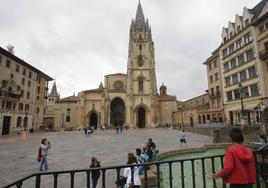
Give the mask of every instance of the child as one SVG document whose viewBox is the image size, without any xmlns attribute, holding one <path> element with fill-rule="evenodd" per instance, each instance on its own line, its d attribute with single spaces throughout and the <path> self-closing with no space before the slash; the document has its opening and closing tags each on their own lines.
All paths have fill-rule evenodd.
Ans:
<svg viewBox="0 0 268 188">
<path fill-rule="evenodd" d="M 100 176 L 100 170 L 92 170 L 91 175 L 92 180 L 93 184 L 93 188 L 96 188 L 98 181 L 98 180 Z M 90 168 L 94 168 L 101 167 L 100 164 L 100 163 L 97 159 L 96 157 L 92 157 L 91 162 Z"/>
<path fill-rule="evenodd" d="M 233 145 L 231 147 L 226 150 L 225 157 L 224 167 L 221 171 L 216 173 L 211 176 L 214 178 L 223 178 L 225 182 L 230 184 L 230 188 L 252 188 L 252 185 L 256 183 L 256 176 L 255 161 L 253 156 L 253 152 L 248 148 L 243 145 L 242 144 L 244 140 L 242 132 L 240 128 L 234 128 L 229 132 L 229 136 L 231 140 Z"/>
</svg>

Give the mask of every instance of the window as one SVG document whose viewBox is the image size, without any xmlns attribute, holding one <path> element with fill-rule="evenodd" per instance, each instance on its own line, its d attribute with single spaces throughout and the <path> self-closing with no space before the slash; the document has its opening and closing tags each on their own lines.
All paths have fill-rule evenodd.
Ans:
<svg viewBox="0 0 268 188">
<path fill-rule="evenodd" d="M 247 60 L 248 61 L 250 61 L 254 59 L 254 56 L 253 49 L 250 49 L 250 50 L 246 52 Z"/>
<path fill-rule="evenodd" d="M 238 82 L 238 76 L 239 75 L 235 74 L 233 75 L 232 76 L 233 84 L 237 84 Z"/>
<path fill-rule="evenodd" d="M 244 64 L 245 60 L 244 62 L 244 54 L 242 54 L 238 56 L 238 65 L 240 65 Z"/>
<path fill-rule="evenodd" d="M 234 33 L 233 35 L 233 32 L 230 32 L 229 36 L 230 34 L 230 38 L 233 37 Z"/>
<path fill-rule="evenodd" d="M 234 47 L 234 43 L 230 45 L 229 48 L 229 53 L 233 53 L 235 49 Z"/>
<path fill-rule="evenodd" d="M 214 88 L 211 88 L 211 96 L 214 96 Z"/>
<path fill-rule="evenodd" d="M 10 68 L 10 64 L 11 64 L 10 60 L 6 60 L 6 67 Z"/>
<path fill-rule="evenodd" d="M 236 59 L 235 58 L 230 61 L 231 67 L 231 69 L 234 69 L 236 66 Z"/>
<path fill-rule="evenodd" d="M 220 94 L 220 87 L 218 86 L 216 86 L 216 95 L 219 96 Z"/>
<path fill-rule="evenodd" d="M 240 99 L 240 93 L 239 89 L 235 89 L 237 90 L 234 90 L 234 99 Z"/>
<path fill-rule="evenodd" d="M 226 42 L 227 40 L 226 36 L 225 38 L 224 36 L 223 41 Z"/>
<path fill-rule="evenodd" d="M 0 56 L 0 65 L 2 65 L 2 56 Z"/>
<path fill-rule="evenodd" d="M 242 87 L 242 94 L 243 98 L 245 98 L 249 97 L 249 92 L 248 87 L 244 87 L 243 89 Z"/>
<path fill-rule="evenodd" d="M 23 68 L 23 75 L 26 75 L 26 70 L 27 69 Z"/>
<path fill-rule="evenodd" d="M 230 86 L 231 85 L 231 81 L 230 77 L 226 77 L 228 78 L 225 78 L 226 86 Z"/>
<path fill-rule="evenodd" d="M 21 103 L 19 103 L 18 108 L 19 111 L 23 111 L 23 104 Z"/>
<path fill-rule="evenodd" d="M 30 92 L 27 92 L 27 99 L 30 99 Z"/>
<path fill-rule="evenodd" d="M 216 60 L 212 63 L 214 64 L 214 67 L 215 69 L 218 65 Z"/>
<path fill-rule="evenodd" d="M 22 122 L 22 118 L 20 117 L 17 118 L 17 123 L 16 127 L 21 127 Z"/>
<path fill-rule="evenodd" d="M 32 72 L 30 70 L 29 72 L 29 78 L 33 77 L 32 76 Z"/>
<path fill-rule="evenodd" d="M 14 77 L 13 73 L 11 73 L 10 76 L 11 79 L 15 78 Z"/>
<path fill-rule="evenodd" d="M 241 38 L 237 40 L 236 43 L 236 48 L 239 49 L 242 47 L 242 38 Z"/>
<path fill-rule="evenodd" d="M 143 80 L 141 78 L 138 82 L 138 84 L 139 92 L 143 92 Z"/>
<path fill-rule="evenodd" d="M 24 90 L 21 90 L 21 96 L 23 99 L 24 95 Z"/>
<path fill-rule="evenodd" d="M 251 92 L 251 96 L 258 96 L 259 94 L 259 90 L 257 84 L 253 84 L 255 85 L 251 85 L 250 88 Z"/>
<path fill-rule="evenodd" d="M 67 115 L 66 118 L 66 122 L 70 122 L 70 115 Z"/>
<path fill-rule="evenodd" d="M 8 101 L 6 101 L 6 108 L 7 110 L 11 110 L 12 108 L 12 102 Z"/>
<path fill-rule="evenodd" d="M 5 101 L 3 99 L 2 104 L 2 109 L 6 108 L 5 107 Z"/>
<path fill-rule="evenodd" d="M 227 48 L 222 51 L 223 55 L 223 58 L 227 57 Z"/>
<path fill-rule="evenodd" d="M 245 22 L 245 26 L 248 26 L 249 24 L 249 19 L 246 19 Z"/>
<path fill-rule="evenodd" d="M 20 66 L 18 65 L 16 65 L 16 72 L 19 72 Z"/>
<path fill-rule="evenodd" d="M 28 81 L 28 87 L 31 87 L 31 81 Z"/>
<path fill-rule="evenodd" d="M 247 44 L 252 41 L 251 34 L 252 33 L 249 33 L 245 35 L 244 38 L 245 44 Z"/>
<path fill-rule="evenodd" d="M 226 63 L 224 65 L 224 70 L 226 73 L 229 69 L 229 65 L 230 64 Z"/>
<path fill-rule="evenodd" d="M 254 67 L 248 69 L 249 74 L 249 78 L 255 78 L 257 76 L 256 72 L 256 68 Z"/>
<path fill-rule="evenodd" d="M 211 74 L 210 78 L 210 82 L 213 82 L 213 76 Z"/>
<path fill-rule="evenodd" d="M 38 102 L 40 97 L 38 96 L 37 96 L 37 97 Z"/>
<path fill-rule="evenodd" d="M 241 30 L 241 26 L 237 26 L 237 32 L 240 32 Z"/>
<path fill-rule="evenodd" d="M 227 92 L 227 100 L 229 101 L 233 100 L 232 91 L 228 91 L 230 92 Z"/>
<path fill-rule="evenodd" d="M 218 73 L 215 73 L 215 80 L 219 80 L 218 75 Z"/>
<path fill-rule="evenodd" d="M 70 108 L 67 108 L 67 112 L 70 112 Z"/>
<path fill-rule="evenodd" d="M 37 91 L 38 95 L 40 92 L 40 86 L 38 86 Z"/>
<path fill-rule="evenodd" d="M 38 106 L 36 109 L 36 114 L 39 114 L 40 110 Z"/>
<path fill-rule="evenodd" d="M 25 111 L 27 111 L 28 112 L 30 108 L 28 103 L 27 105 L 26 103 L 25 107 Z"/>
<path fill-rule="evenodd" d="M 240 80 L 241 82 L 246 80 L 247 79 L 246 72 L 247 71 L 244 71 L 240 72 Z"/>
<path fill-rule="evenodd" d="M 140 43 L 139 48 L 140 52 L 142 49 L 142 45 Z"/>
<path fill-rule="evenodd" d="M 209 70 L 213 69 L 212 68 L 212 67 L 211 63 L 208 64 Z"/>
<path fill-rule="evenodd" d="M 21 83 L 23 86 L 25 83 L 25 79 L 23 77 Z"/>
</svg>

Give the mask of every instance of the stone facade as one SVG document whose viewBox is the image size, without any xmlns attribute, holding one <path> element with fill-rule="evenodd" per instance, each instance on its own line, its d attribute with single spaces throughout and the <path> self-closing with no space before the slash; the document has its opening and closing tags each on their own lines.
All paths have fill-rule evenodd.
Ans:
<svg viewBox="0 0 268 188">
<path fill-rule="evenodd" d="M 77 97 L 77 101 L 68 102 L 56 99 L 55 108 L 60 110 L 51 111 L 54 113 L 55 128 L 64 127 L 68 126 L 66 123 L 65 113 L 67 108 L 72 112 L 73 110 L 77 113 L 71 114 L 70 120 L 74 120 L 71 126 L 83 128 L 90 126 L 114 126 L 126 124 L 130 127 L 136 127 L 140 128 L 147 127 L 154 127 L 159 124 L 171 124 L 176 123 L 175 115 L 177 111 L 177 101 L 175 96 L 168 95 L 166 86 L 161 86 L 161 91 L 159 95 L 157 89 L 157 85 L 155 69 L 155 54 L 154 43 L 152 37 L 151 28 L 147 19 L 145 20 L 141 4 L 139 2 L 136 14 L 136 18 L 132 20 L 130 28 L 129 39 L 129 50 L 127 68 L 127 73 L 117 73 L 104 76 L 104 84 L 101 82 L 98 88 L 79 92 Z"/>
<path fill-rule="evenodd" d="M 43 123 L 43 119 L 44 109 L 46 104 L 46 100 L 48 85 L 48 81 L 53 80 L 49 76 L 19 58 L 18 57 L 2 48 L 0 48 L 0 107 L 0 135 L 7 135 L 13 132 L 19 132 L 23 130 L 35 129 L 39 129 L 39 126 Z"/>
</svg>

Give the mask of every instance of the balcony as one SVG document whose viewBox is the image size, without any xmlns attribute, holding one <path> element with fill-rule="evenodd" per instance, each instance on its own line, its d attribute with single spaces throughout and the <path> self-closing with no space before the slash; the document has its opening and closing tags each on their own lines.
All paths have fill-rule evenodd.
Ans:
<svg viewBox="0 0 268 188">
<path fill-rule="evenodd" d="M 15 93 L 7 91 L 1 90 L 0 91 L 0 98 L 4 98 L 18 100 L 20 99 L 20 94 Z"/>
<path fill-rule="evenodd" d="M 210 99 L 219 98 L 221 97 L 221 94 L 219 93 L 215 93 L 217 94 L 209 94 Z"/>
<path fill-rule="evenodd" d="M 264 60 L 268 60 L 268 49 L 266 49 L 260 52 L 259 53 L 259 58 L 264 61 Z"/>
</svg>

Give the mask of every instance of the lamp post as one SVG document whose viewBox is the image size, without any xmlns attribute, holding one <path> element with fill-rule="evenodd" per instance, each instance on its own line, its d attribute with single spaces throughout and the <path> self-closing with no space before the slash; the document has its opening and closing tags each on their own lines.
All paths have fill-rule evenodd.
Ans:
<svg viewBox="0 0 268 188">
<path fill-rule="evenodd" d="M 28 112 L 26 109 L 26 115 L 24 121 L 24 131 L 26 131 L 28 120 L 27 114 Z"/>
<path fill-rule="evenodd" d="M 245 124 L 245 114 L 243 100 L 243 92 L 242 94 L 243 87 L 241 83 L 241 81 L 238 85 L 240 95 L 241 107 L 241 114 L 242 116 L 240 118 L 241 126 L 244 126 Z"/>
</svg>

